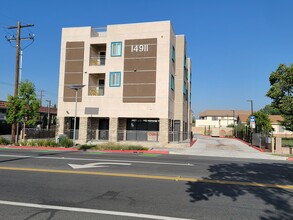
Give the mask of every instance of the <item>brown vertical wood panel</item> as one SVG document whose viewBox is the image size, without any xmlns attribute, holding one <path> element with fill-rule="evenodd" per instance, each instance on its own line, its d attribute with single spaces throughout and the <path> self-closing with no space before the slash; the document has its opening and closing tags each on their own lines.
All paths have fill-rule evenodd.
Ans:
<svg viewBox="0 0 293 220">
<path fill-rule="evenodd" d="M 83 76 L 84 54 L 84 42 L 66 42 L 65 63 L 64 84 L 64 92 L 63 101 L 66 102 L 75 102 L 75 91 L 68 88 L 69 85 L 76 84 L 82 84 L 83 80 Z M 78 90 L 78 102 L 82 102 L 82 90 Z"/>
<path fill-rule="evenodd" d="M 123 102 L 131 103 L 132 102 L 144 103 L 155 102 L 156 92 L 156 70 L 157 62 L 157 38 L 152 38 L 150 39 L 139 39 L 127 40 L 125 41 L 124 56 L 124 62 L 123 95 Z M 143 45 L 141 50 L 134 50 L 135 46 Z"/>
</svg>

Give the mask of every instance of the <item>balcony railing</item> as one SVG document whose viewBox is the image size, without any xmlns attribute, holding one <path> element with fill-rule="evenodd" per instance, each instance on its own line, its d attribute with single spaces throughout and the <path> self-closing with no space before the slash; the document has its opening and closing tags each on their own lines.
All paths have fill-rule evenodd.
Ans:
<svg viewBox="0 0 293 220">
<path fill-rule="evenodd" d="M 89 96 L 104 96 L 104 86 L 89 86 L 88 93 Z"/>
<path fill-rule="evenodd" d="M 90 66 L 104 66 L 106 61 L 106 56 L 97 56 L 93 57 L 90 57 Z"/>
</svg>

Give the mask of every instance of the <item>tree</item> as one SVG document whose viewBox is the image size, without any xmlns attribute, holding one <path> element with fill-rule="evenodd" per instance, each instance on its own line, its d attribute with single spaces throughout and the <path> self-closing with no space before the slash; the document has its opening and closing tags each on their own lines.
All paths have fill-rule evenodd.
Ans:
<svg viewBox="0 0 293 220">
<path fill-rule="evenodd" d="M 263 108 L 259 111 L 261 111 L 269 115 L 281 115 L 281 113 L 278 109 L 274 107 L 270 104 L 267 105 Z"/>
<path fill-rule="evenodd" d="M 14 97 L 15 96 L 8 95 L 7 112 L 6 119 L 7 123 L 11 124 L 16 123 L 22 123 L 23 125 L 23 136 L 25 133 L 25 126 L 28 125 L 35 125 L 37 121 L 39 108 L 40 108 L 40 101 L 36 98 L 35 87 L 33 83 L 28 81 L 25 81 L 20 83 L 19 88 L 19 92 L 18 96 Z M 13 136 L 12 139 L 14 139 Z M 14 142 L 14 140 L 11 141 Z"/>
<path fill-rule="evenodd" d="M 269 118 L 269 115 L 262 111 L 257 111 L 259 112 L 254 112 L 255 121 L 256 127 L 255 132 L 258 133 L 268 133 L 274 130 L 273 129 L 271 122 Z M 247 123 L 249 126 L 250 122 L 250 118 L 247 119 Z"/>
<path fill-rule="evenodd" d="M 272 99 L 273 100 L 272 105 L 275 108 L 279 110 L 284 119 L 281 123 L 287 130 L 293 131 L 293 96 L 292 98 L 293 92 L 293 64 L 292 64 L 288 67 L 284 64 L 280 64 L 278 68 L 275 72 L 272 72 L 269 79 L 271 87 L 270 88 L 266 95 Z"/>
</svg>

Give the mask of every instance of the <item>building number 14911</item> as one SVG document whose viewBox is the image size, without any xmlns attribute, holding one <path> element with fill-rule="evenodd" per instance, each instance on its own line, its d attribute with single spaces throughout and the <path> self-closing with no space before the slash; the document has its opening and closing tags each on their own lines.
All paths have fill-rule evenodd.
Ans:
<svg viewBox="0 0 293 220">
<path fill-rule="evenodd" d="M 148 49 L 148 44 L 142 44 L 140 45 L 131 45 L 131 52 L 148 52 L 149 48 Z"/>
</svg>

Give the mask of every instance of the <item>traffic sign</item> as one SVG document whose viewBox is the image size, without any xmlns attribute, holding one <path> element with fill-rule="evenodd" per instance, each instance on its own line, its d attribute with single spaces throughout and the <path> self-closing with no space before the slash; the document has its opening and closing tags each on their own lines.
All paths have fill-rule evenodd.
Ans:
<svg viewBox="0 0 293 220">
<path fill-rule="evenodd" d="M 255 116 L 251 115 L 253 116 L 250 116 L 250 122 L 255 122 Z"/>
</svg>

